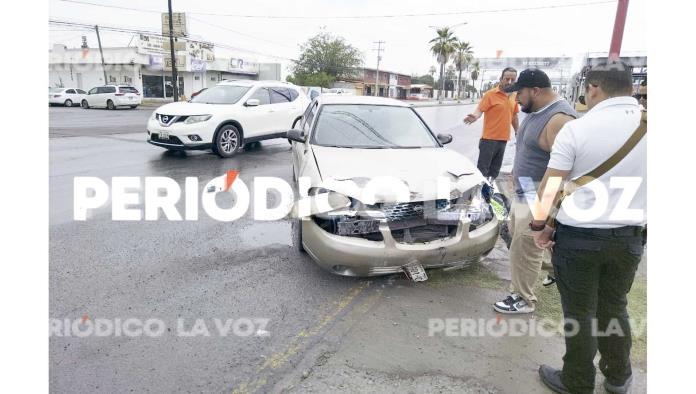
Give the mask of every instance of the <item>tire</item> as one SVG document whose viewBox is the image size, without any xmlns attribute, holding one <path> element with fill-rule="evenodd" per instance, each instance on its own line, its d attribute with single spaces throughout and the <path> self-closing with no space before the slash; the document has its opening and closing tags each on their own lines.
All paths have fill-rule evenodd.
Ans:
<svg viewBox="0 0 696 394">
<path fill-rule="evenodd" d="M 89 109 L 90 107 L 87 101 L 83 99 L 81 103 L 81 107 L 84 109 Z"/>
<path fill-rule="evenodd" d="M 137 105 L 131 105 L 130 108 L 133 109 L 137 108 L 139 106 Z"/>
<path fill-rule="evenodd" d="M 231 125 L 224 125 L 216 134 L 213 143 L 213 151 L 219 156 L 223 158 L 228 158 L 234 156 L 240 149 L 243 145 L 243 141 L 241 133 L 236 127 L 230 124 Z"/>
<path fill-rule="evenodd" d="M 106 107 L 107 109 L 111 110 L 115 110 L 116 108 L 112 100 L 107 100 Z"/>
<path fill-rule="evenodd" d="M 292 233 L 293 249 L 302 254 L 305 254 L 306 252 L 302 244 L 302 240 L 301 219 L 292 219 L 292 223 L 291 228 Z"/>
<path fill-rule="evenodd" d="M 67 107 L 72 107 L 73 105 L 73 104 L 72 100 L 68 99 L 64 102 L 64 106 Z"/>
</svg>

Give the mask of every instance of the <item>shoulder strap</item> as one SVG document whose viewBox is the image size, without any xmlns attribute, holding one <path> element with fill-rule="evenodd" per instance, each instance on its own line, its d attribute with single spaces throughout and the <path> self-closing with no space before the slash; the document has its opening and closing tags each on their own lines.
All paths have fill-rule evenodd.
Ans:
<svg viewBox="0 0 696 394">
<path fill-rule="evenodd" d="M 646 112 L 642 112 L 641 120 L 638 127 L 620 149 L 616 152 L 604 162 L 588 173 L 574 180 L 569 182 L 556 203 L 553 211 L 549 216 L 547 223 L 551 224 L 555 222 L 555 218 L 560 210 L 563 200 L 569 195 L 579 188 L 604 175 L 628 155 L 647 133 L 647 117 Z"/>
</svg>

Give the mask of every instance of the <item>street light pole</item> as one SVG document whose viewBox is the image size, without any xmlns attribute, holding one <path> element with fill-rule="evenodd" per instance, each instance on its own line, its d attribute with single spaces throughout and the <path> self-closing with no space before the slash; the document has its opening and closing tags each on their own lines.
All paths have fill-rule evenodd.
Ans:
<svg viewBox="0 0 696 394">
<path fill-rule="evenodd" d="M 101 58 L 101 62 L 104 76 L 104 85 L 108 84 L 109 82 L 107 79 L 107 74 L 106 72 L 104 59 L 102 46 L 100 38 L 99 30 L 98 25 L 95 25 L 95 30 L 97 37 L 99 48 Z"/>
<path fill-rule="evenodd" d="M 172 74 L 173 96 L 173 100 L 174 102 L 178 101 L 179 96 L 178 87 L 177 73 L 175 53 L 173 31 L 173 22 L 172 1 L 168 0 L 169 29 L 170 47 L 170 51 L 172 67 Z"/>
</svg>

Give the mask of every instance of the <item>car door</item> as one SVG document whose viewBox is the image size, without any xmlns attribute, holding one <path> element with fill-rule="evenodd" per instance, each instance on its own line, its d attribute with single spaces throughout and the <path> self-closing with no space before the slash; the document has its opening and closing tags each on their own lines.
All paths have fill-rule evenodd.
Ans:
<svg viewBox="0 0 696 394">
<path fill-rule="evenodd" d="M 89 106 L 96 106 L 98 101 L 98 92 L 99 88 L 95 86 L 95 88 L 90 89 L 86 97 L 85 98 L 88 103 Z"/>
<path fill-rule="evenodd" d="M 298 117 L 297 103 L 293 102 L 290 89 L 283 87 L 272 87 L 270 88 L 273 125 L 273 130 L 277 132 L 282 132 L 291 129 L 294 121 Z"/>
<path fill-rule="evenodd" d="M 305 143 L 301 143 L 293 141 L 292 144 L 293 164 L 295 173 L 298 178 L 303 175 L 308 159 L 311 159 L 311 154 L 309 150 L 309 138 L 313 123 L 315 119 L 318 106 L 317 102 L 315 101 L 308 106 L 300 122 L 301 128 L 306 139 Z"/>
<path fill-rule="evenodd" d="M 270 133 L 274 122 L 272 119 L 273 111 L 270 104 L 270 92 L 268 88 L 264 87 L 258 87 L 249 97 L 246 101 L 254 99 L 259 100 L 259 106 L 247 106 L 245 101 L 243 109 L 244 119 L 242 126 L 244 130 L 244 138 L 264 136 Z"/>
<path fill-rule="evenodd" d="M 110 98 L 112 102 L 116 103 L 115 96 L 116 91 L 116 87 L 114 86 L 105 86 L 100 88 L 99 101 L 100 99 L 100 106 L 106 107 L 107 106 L 107 102 Z"/>
</svg>

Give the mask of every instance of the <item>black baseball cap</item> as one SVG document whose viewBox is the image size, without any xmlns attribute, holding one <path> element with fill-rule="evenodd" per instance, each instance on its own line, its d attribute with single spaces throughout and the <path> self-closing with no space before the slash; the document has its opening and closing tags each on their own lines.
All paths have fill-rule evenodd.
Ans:
<svg viewBox="0 0 696 394">
<path fill-rule="evenodd" d="M 547 74 L 541 70 L 536 68 L 532 69 L 526 69 L 521 72 L 516 82 L 512 85 L 502 90 L 508 93 L 512 92 L 516 92 L 522 88 L 527 87 L 534 88 L 532 87 L 547 88 L 551 87 L 551 83 L 549 78 Z"/>
</svg>

